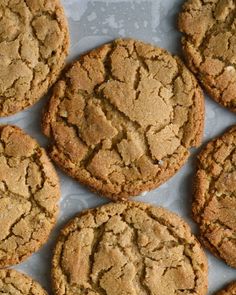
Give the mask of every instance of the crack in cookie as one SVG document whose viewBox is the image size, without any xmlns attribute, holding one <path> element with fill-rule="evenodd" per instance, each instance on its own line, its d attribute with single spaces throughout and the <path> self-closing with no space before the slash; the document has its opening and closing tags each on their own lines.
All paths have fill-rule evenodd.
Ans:
<svg viewBox="0 0 236 295">
<path fill-rule="evenodd" d="M 40 0 L 36 1 L 22 0 L 10 0 L 12 1 L 3 0 L 0 4 L 0 64 L 1 68 L 0 77 L 0 116 L 7 116 L 20 111 L 34 104 L 46 93 L 48 89 L 56 80 L 64 64 L 65 59 L 67 55 L 69 44 L 69 34 L 66 21 L 63 10 L 58 0 L 52 0 L 46 1 Z"/>
<path fill-rule="evenodd" d="M 43 132 L 52 139 L 52 148 L 50 154 L 53 160 L 70 175 L 100 194 L 115 199 L 126 198 L 137 195 L 144 191 L 155 188 L 172 176 L 185 162 L 189 155 L 189 148 L 201 144 L 204 116 L 204 103 L 202 93 L 194 77 L 177 57 L 173 57 L 166 51 L 138 41 L 130 40 L 116 40 L 84 55 L 77 61 L 73 63 L 62 80 L 57 83 L 42 122 Z"/>
<path fill-rule="evenodd" d="M 34 140 L 17 127 L 11 126 L 1 126 L 0 129 L 0 266 L 3 267 L 19 263 L 35 252 L 46 242 L 51 231 L 56 221 L 58 210 L 57 202 L 60 196 L 59 183 L 56 173 L 45 152 Z"/>
<path fill-rule="evenodd" d="M 110 203 L 110 204 L 83 212 L 73 219 L 61 230 L 55 249 L 52 264 L 52 278 L 55 295 L 83 295 L 87 294 L 94 295 L 104 294 L 108 295 L 117 294 L 144 295 L 154 294 L 165 295 L 168 288 L 168 295 L 185 294 L 204 295 L 207 291 L 207 261 L 205 255 L 195 237 L 191 234 L 190 229 L 186 223 L 176 215 L 164 209 L 137 202 L 129 202 L 121 203 Z"/>
</svg>

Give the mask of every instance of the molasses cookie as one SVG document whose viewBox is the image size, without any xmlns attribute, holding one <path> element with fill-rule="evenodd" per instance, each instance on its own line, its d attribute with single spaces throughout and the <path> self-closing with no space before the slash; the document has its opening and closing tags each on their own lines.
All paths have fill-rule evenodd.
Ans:
<svg viewBox="0 0 236 295">
<path fill-rule="evenodd" d="M 182 40 L 183 49 L 188 65 L 202 83 L 209 94 L 219 103 L 235 112 L 236 112 L 236 36 L 236 2 L 232 0 L 215 0 L 211 1 L 203 0 L 188 0 L 184 5 L 179 17 L 179 30 L 185 34 Z"/>
<path fill-rule="evenodd" d="M 117 40 L 81 56 L 79 60 L 73 63 L 62 80 L 58 82 L 54 88 L 52 97 L 43 118 L 43 132 L 52 139 L 51 157 L 63 170 L 83 184 L 87 185 L 93 190 L 112 199 L 126 199 L 130 196 L 134 196 L 157 187 L 175 174 L 186 161 L 189 155 L 189 149 L 201 143 L 204 119 L 204 102 L 202 93 L 194 77 L 177 57 L 170 55 L 167 51 L 139 41 L 131 40 Z"/>
<path fill-rule="evenodd" d="M 20 294 L 29 295 L 47 295 L 47 293 L 38 283 L 34 281 L 29 277 L 17 271 L 10 269 L 1 269 L 0 272 L 0 292 L 1 294 L 14 295 L 22 295 Z"/>
<path fill-rule="evenodd" d="M 207 261 L 204 253 L 200 245 L 192 234 L 188 225 L 178 216 L 164 209 L 137 202 L 117 202 L 83 212 L 73 219 L 69 223 L 60 233 L 55 249 L 52 265 L 52 274 L 53 288 L 56 295 L 105 294 L 110 295 L 133 294 L 156 294 L 160 295 L 189 294 L 204 295 L 207 291 Z"/>
<path fill-rule="evenodd" d="M 58 211 L 58 207 L 57 203 L 60 195 L 59 188 L 59 182 L 53 166 L 48 158 L 44 149 L 39 146 L 37 142 L 17 127 L 11 126 L 0 126 L 0 267 L 8 266 L 19 263 L 35 252 L 46 242 L 51 231 L 56 221 Z"/>
<path fill-rule="evenodd" d="M 200 226 L 200 235 L 202 241 L 212 253 L 223 260 L 232 267 L 236 267 L 236 167 L 236 127 L 234 127 L 222 136 L 214 140 L 210 141 L 202 151 L 198 157 L 198 163 L 195 187 L 195 199 L 193 205 L 193 212 L 195 220 Z"/>
<path fill-rule="evenodd" d="M 0 3 L 0 102 L 0 116 L 7 116 L 20 111 L 32 105 L 36 102 L 46 93 L 48 89 L 56 80 L 64 64 L 65 59 L 67 55 L 69 44 L 69 36 L 67 24 L 62 6 L 58 0 L 13 0 L 9 1 L 5 0 L 1 0 Z"/>
</svg>

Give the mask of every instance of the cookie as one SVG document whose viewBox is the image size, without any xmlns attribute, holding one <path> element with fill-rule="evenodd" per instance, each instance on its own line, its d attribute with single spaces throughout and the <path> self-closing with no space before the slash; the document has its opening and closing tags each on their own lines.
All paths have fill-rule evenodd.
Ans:
<svg viewBox="0 0 236 295">
<path fill-rule="evenodd" d="M 22 295 L 20 294 L 29 295 L 47 295 L 47 293 L 38 283 L 34 281 L 29 277 L 17 271 L 10 269 L 1 269 L 0 272 L 0 292 L 1 294 L 14 295 Z"/>
<path fill-rule="evenodd" d="M 194 72 L 205 88 L 211 97 L 224 106 L 235 112 L 236 112 L 236 61 L 235 57 L 236 47 L 236 36 L 235 32 L 236 26 L 236 3 L 232 0 L 215 0 L 211 1 L 203 0 L 188 0 L 184 5 L 179 17 L 179 30 L 185 34 L 182 40 L 184 53 L 189 67 Z"/>
<path fill-rule="evenodd" d="M 200 228 L 201 241 L 209 248 L 211 252 L 223 260 L 232 267 L 236 267 L 236 197 L 235 199 L 236 190 L 236 126 L 235 126 L 222 136 L 209 142 L 199 155 L 198 159 L 195 188 L 195 199 L 193 203 L 193 211 L 194 217 Z"/>
<path fill-rule="evenodd" d="M 59 182 L 55 171 L 43 148 L 41 148 L 37 142 L 17 127 L 7 126 L 0 126 L 0 225 L 0 267 L 9 266 L 23 261 L 30 255 L 35 252 L 46 242 L 51 231 L 56 221 L 58 211 L 58 207 L 57 203 L 60 195 L 59 188 Z"/>
<path fill-rule="evenodd" d="M 218 295 L 236 295 L 236 282 L 232 283 L 225 288 L 224 290 L 220 291 L 217 293 L 215 294 Z"/>
<path fill-rule="evenodd" d="M 124 199 L 157 187 L 175 174 L 186 161 L 189 155 L 189 148 L 200 144 L 202 136 L 204 115 L 204 103 L 202 93 L 195 79 L 179 59 L 170 55 L 167 51 L 139 41 L 119 39 L 94 50 L 84 55 L 69 68 L 63 79 L 56 84 L 49 104 L 43 118 L 43 132 L 52 139 L 51 157 L 64 171 L 96 192 L 113 199 Z"/>
<path fill-rule="evenodd" d="M 68 28 L 64 12 L 59 0 L 1 0 L 0 3 L 0 102 L 0 116 L 7 116 L 20 111 L 34 104 L 46 93 L 48 89 L 56 80 L 64 64 L 65 59 L 67 55 L 69 46 L 69 35 Z"/>
<path fill-rule="evenodd" d="M 207 284 L 208 270 L 206 257 L 195 237 L 191 234 L 189 226 L 178 216 L 162 208 L 154 207 L 144 203 L 126 201 L 108 204 L 101 207 L 83 212 L 69 222 L 61 232 L 55 248 L 52 264 L 52 277 L 53 287 L 55 295 L 105 294 L 110 295 L 133 294 L 156 294 L 160 295 L 189 294 L 207 294 Z"/>
</svg>

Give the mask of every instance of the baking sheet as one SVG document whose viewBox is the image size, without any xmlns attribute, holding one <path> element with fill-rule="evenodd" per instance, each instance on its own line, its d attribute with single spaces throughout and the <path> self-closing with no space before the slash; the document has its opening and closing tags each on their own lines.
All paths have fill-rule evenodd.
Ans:
<svg viewBox="0 0 236 295">
<path fill-rule="evenodd" d="M 62 0 L 70 26 L 71 46 L 68 62 L 73 60 L 82 53 L 110 40 L 120 37 L 130 37 L 140 39 L 168 49 L 172 53 L 181 55 L 180 42 L 180 35 L 176 28 L 177 15 L 183 2 L 182 0 L 111 0 Z M 42 249 L 16 268 L 30 275 L 39 281 L 51 295 L 50 282 L 50 264 L 53 246 L 59 229 L 74 215 L 84 209 L 97 206 L 109 201 L 97 196 L 86 189 L 58 170 L 61 182 L 61 189 L 60 214 L 58 223 L 49 241 Z M 160 205 L 179 214 L 187 220 L 194 232 L 198 230 L 191 218 L 191 207 L 192 189 L 191 185 L 194 175 L 194 155 L 198 152 L 194 148 L 187 164 L 172 178 L 159 188 L 135 199 L 156 205 Z M 230 126 L 236 123 L 236 115 L 221 107 L 206 97 L 206 110 L 204 142 L 220 134 Z M 1 119 L 0 123 L 17 124 L 38 140 L 42 146 L 47 146 L 47 140 L 42 134 L 40 129 L 41 111 L 48 98 L 45 98 L 33 107 L 12 117 Z M 227 283 L 236 278 L 236 270 L 231 268 L 207 252 L 209 263 L 209 294 L 213 294 L 217 290 Z"/>
</svg>

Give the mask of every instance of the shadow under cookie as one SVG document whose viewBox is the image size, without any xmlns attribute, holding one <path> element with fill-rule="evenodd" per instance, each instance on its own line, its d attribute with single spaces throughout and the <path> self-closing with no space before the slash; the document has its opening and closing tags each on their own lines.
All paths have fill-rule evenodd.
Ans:
<svg viewBox="0 0 236 295">
<path fill-rule="evenodd" d="M 232 282 L 234 283 L 229 284 L 226 288 L 216 293 L 216 295 L 236 295 L 236 282 Z"/>
</svg>

